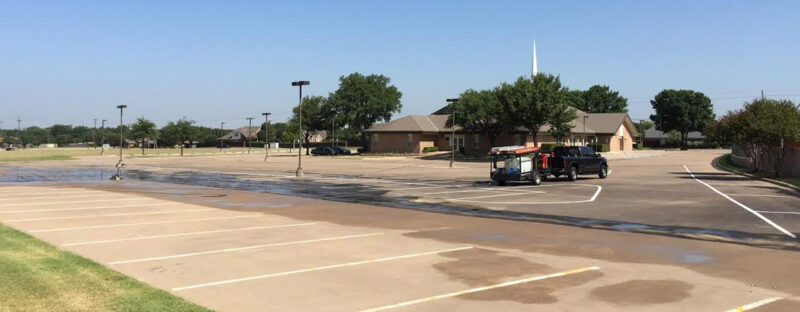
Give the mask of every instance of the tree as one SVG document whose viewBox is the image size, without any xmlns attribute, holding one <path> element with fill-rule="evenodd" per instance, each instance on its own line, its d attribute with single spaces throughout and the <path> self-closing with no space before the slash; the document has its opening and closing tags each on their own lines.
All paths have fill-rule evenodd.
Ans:
<svg viewBox="0 0 800 312">
<path fill-rule="evenodd" d="M 497 137 L 513 129 L 508 119 L 498 98 L 499 90 L 497 88 L 490 90 L 484 90 L 478 91 L 470 89 L 461 94 L 458 102 L 455 103 L 456 117 L 456 124 L 471 132 L 475 132 L 487 135 L 490 144 L 489 148 L 494 147 Z M 452 113 L 447 121 L 447 126 L 453 126 Z"/>
<path fill-rule="evenodd" d="M 184 117 L 175 122 L 170 122 L 164 127 L 161 130 L 164 141 L 172 145 L 176 144 L 180 144 L 180 155 L 183 156 L 184 152 L 184 147 L 187 141 L 191 143 L 197 135 L 197 131 L 193 120 L 189 120 Z"/>
<path fill-rule="evenodd" d="M 777 177 L 783 176 L 783 165 L 785 157 L 785 142 L 800 140 L 800 110 L 792 101 L 768 99 L 761 98 L 745 104 L 744 109 L 738 113 L 734 131 L 739 133 L 733 138 L 737 143 L 741 142 L 749 150 L 748 154 L 755 163 L 754 170 L 769 165 Z"/>
<path fill-rule="evenodd" d="M 378 122 L 384 122 L 390 120 L 393 114 L 401 110 L 402 106 L 400 101 L 402 94 L 396 87 L 390 84 L 391 80 L 387 76 L 373 74 L 366 76 L 359 73 L 354 73 L 339 78 L 339 88 L 330 96 L 331 104 L 349 127 L 360 134 L 363 147 L 368 148 L 366 133 L 362 132 Z"/>
<path fill-rule="evenodd" d="M 522 126 L 530 131 L 535 144 L 538 145 L 538 134 L 542 126 L 548 124 L 552 127 L 561 128 L 568 127 L 559 113 L 564 113 L 565 108 L 568 104 L 567 93 L 562 87 L 558 77 L 547 74 L 540 73 L 531 78 L 521 77 L 512 85 L 505 83 L 499 87 L 499 99 L 514 126 Z"/>
<path fill-rule="evenodd" d="M 146 141 L 147 139 L 154 140 L 158 138 L 158 131 L 155 124 L 148 120 L 143 117 L 139 117 L 131 126 L 131 130 L 129 134 L 133 139 L 137 141 L 141 144 L 142 154 L 143 156 L 145 153 Z"/>
<path fill-rule="evenodd" d="M 681 137 L 680 150 L 687 150 L 688 146 L 687 137 L 689 132 L 696 131 L 704 131 L 705 127 L 714 120 L 713 106 L 710 99 L 702 93 L 690 90 L 675 90 L 670 89 L 662 91 L 651 100 L 651 104 L 656 113 L 649 118 L 655 123 L 656 129 L 666 132 L 671 131 L 677 131 Z"/>
<path fill-rule="evenodd" d="M 584 91 L 570 91 L 569 97 L 571 98 L 574 106 L 579 109 L 588 113 L 620 113 L 627 112 L 627 99 L 619 95 L 618 91 L 612 91 L 608 86 L 602 85 L 595 85 Z M 575 97 L 579 97 L 576 101 Z"/>
<path fill-rule="evenodd" d="M 650 121 L 645 120 L 641 120 L 638 122 L 634 122 L 634 124 L 639 133 L 640 140 L 640 144 L 644 144 L 645 135 L 646 131 L 647 130 L 653 127 L 655 125 Z"/>
<path fill-rule="evenodd" d="M 551 125 L 547 132 L 555 139 L 557 143 L 562 143 L 567 134 L 569 134 L 574 126 L 572 122 L 577 116 L 575 108 L 568 105 L 567 102 L 562 102 L 554 105 L 553 110 L 548 122 Z"/>
<path fill-rule="evenodd" d="M 315 134 L 325 129 L 328 124 L 326 117 L 328 114 L 325 110 L 327 99 L 321 96 L 308 96 L 303 98 L 302 102 L 302 138 L 306 146 L 306 154 L 309 155 L 309 145 L 311 137 Z M 300 107 L 295 107 L 293 110 L 293 116 L 289 123 L 298 123 L 298 117 L 300 114 Z"/>
</svg>

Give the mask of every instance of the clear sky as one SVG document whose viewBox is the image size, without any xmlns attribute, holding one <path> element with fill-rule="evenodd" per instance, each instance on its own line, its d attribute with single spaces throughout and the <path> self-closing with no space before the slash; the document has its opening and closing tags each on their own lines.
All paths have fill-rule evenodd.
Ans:
<svg viewBox="0 0 800 312">
<path fill-rule="evenodd" d="M 311 80 L 305 94 L 326 95 L 336 89 L 339 76 L 354 72 L 386 74 L 403 93 L 403 114 L 429 114 L 468 88 L 488 88 L 530 73 L 532 40 L 536 38 L 540 71 L 560 75 L 564 85 L 582 90 L 594 84 L 606 84 L 628 98 L 632 118 L 647 118 L 651 112 L 648 100 L 664 88 L 686 88 L 703 92 L 712 98 L 718 115 L 765 91 L 767 95 L 800 101 L 800 1 L 407 1 L 0 1 L 0 117 L 4 128 L 15 128 L 17 115 L 22 117 L 24 126 L 63 123 L 92 126 L 92 118 L 108 119 L 111 125 L 118 124 L 117 104 L 128 104 L 126 123 L 141 115 L 162 124 L 185 116 L 207 126 L 218 127 L 221 120 L 229 127 L 246 125 L 245 117 L 261 118 L 261 112 L 272 112 L 275 121 L 286 120 L 297 101 L 297 89 L 290 86 L 291 80 Z"/>
</svg>

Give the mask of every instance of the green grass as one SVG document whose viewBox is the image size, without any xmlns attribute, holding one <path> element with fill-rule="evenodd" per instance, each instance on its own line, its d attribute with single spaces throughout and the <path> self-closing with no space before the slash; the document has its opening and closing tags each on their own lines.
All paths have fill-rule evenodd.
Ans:
<svg viewBox="0 0 800 312">
<path fill-rule="evenodd" d="M 788 178 L 771 176 L 770 174 L 762 172 L 752 172 L 750 169 L 738 166 L 732 160 L 730 154 L 726 154 L 719 159 L 718 164 L 722 167 L 729 170 L 739 172 L 751 174 L 759 177 L 772 179 L 788 183 L 793 185 L 800 188 L 800 178 L 792 177 Z"/>
<path fill-rule="evenodd" d="M 21 232 L 0 224 L 0 311 L 210 311 L 173 295 L 165 291 L 156 289 L 105 267 L 93 261 L 62 250 Z"/>
</svg>

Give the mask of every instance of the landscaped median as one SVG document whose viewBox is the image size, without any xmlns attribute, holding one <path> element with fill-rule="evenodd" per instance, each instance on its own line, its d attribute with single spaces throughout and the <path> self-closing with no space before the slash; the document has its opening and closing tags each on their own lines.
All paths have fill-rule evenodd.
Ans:
<svg viewBox="0 0 800 312">
<path fill-rule="evenodd" d="M 0 310 L 5 311 L 210 311 L 204 308 L 172 295 L 168 292 L 151 287 L 80 256 L 64 251 L 21 232 L 0 224 Z"/>
<path fill-rule="evenodd" d="M 768 174 L 762 172 L 758 172 L 754 173 L 747 168 L 740 167 L 735 164 L 731 159 L 731 154 L 727 154 L 722 156 L 717 159 L 717 164 L 723 169 L 730 171 L 753 176 L 754 177 L 766 180 L 772 182 L 776 181 L 791 185 L 795 187 L 800 189 L 800 178 L 773 177 Z"/>
</svg>

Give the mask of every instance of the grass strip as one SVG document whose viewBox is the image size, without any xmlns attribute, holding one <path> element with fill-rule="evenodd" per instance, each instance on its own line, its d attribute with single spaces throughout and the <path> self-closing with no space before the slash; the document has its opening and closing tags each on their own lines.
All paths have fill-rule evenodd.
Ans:
<svg viewBox="0 0 800 312">
<path fill-rule="evenodd" d="M 60 249 L 17 230 L 0 224 L 0 311 L 210 311 L 204 308 L 162 290 L 154 288 L 103 266 L 91 260 Z"/>
</svg>

